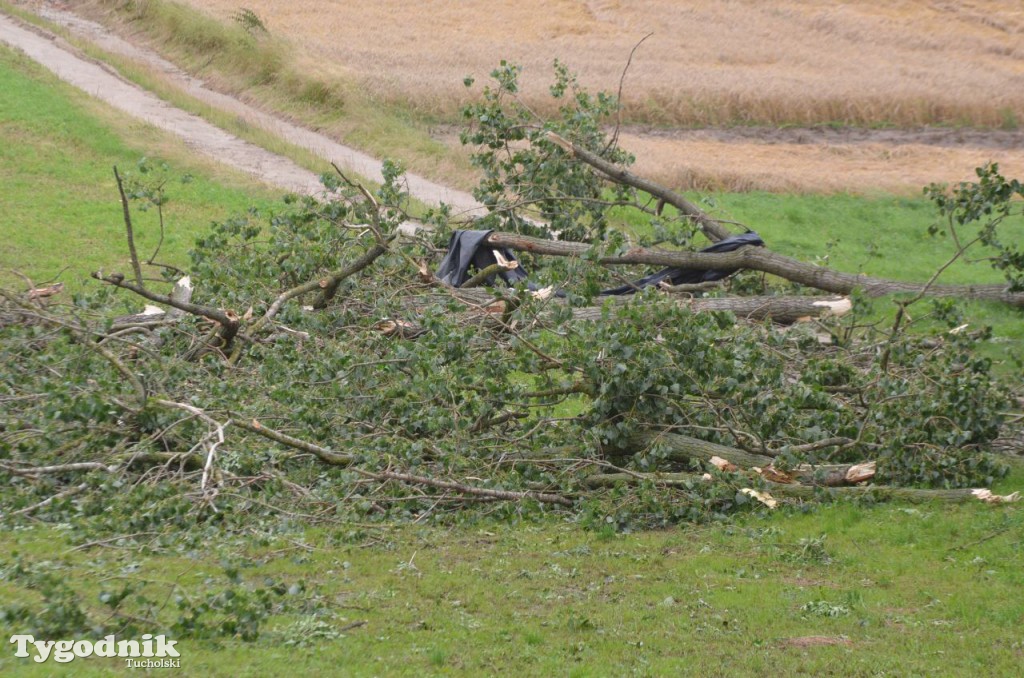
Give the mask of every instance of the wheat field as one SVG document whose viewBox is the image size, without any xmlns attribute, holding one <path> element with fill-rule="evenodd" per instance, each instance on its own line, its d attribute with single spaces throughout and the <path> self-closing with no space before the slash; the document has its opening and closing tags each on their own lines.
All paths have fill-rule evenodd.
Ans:
<svg viewBox="0 0 1024 678">
<path fill-rule="evenodd" d="M 523 92 L 528 99 L 539 101 L 549 80 L 552 60 L 558 57 L 576 70 L 585 86 L 615 91 L 633 45 L 650 34 L 635 54 L 624 84 L 623 100 L 631 117 L 649 122 L 679 125 L 736 123 L 803 124 L 839 121 L 862 125 L 886 122 L 902 125 L 957 123 L 997 126 L 1024 115 L 1024 4 L 1018 0 L 951 2 L 924 0 L 845 2 L 823 0 L 768 2 L 760 0 L 641 1 L 493 0 L 423 0 L 413 3 L 394 0 L 245 0 L 273 34 L 284 34 L 303 46 L 312 68 L 348 72 L 384 99 L 412 102 L 416 107 L 448 115 L 466 100 L 463 76 L 485 77 L 503 58 L 522 65 L 529 77 Z M 240 0 L 188 0 L 189 4 L 227 20 L 238 11 Z"/>
<path fill-rule="evenodd" d="M 976 126 L 1014 131 L 1024 124 L 1024 4 L 1019 0 L 869 0 L 864 2 L 727 0 L 546 1 L 424 0 L 414 3 L 391 0 L 244 0 L 274 36 L 289 41 L 302 68 L 313 76 L 352 80 L 378 102 L 402 106 L 439 122 L 452 121 L 502 58 L 523 66 L 522 98 L 542 114 L 550 109 L 546 92 L 556 57 L 568 65 L 589 89 L 622 90 L 625 121 L 663 129 L 727 125 L 802 126 L 829 124 L 909 128 L 925 125 Z M 903 143 L 833 140 L 828 143 L 781 144 L 748 137 L 724 141 L 652 136 L 631 130 L 622 141 L 641 158 L 640 168 L 678 187 L 709 187 L 776 190 L 919 190 L 924 182 L 969 180 L 974 166 L 997 159 L 1008 172 L 1024 173 L 1024 135 L 1011 135 L 1001 147 L 955 143 Z M 186 4 L 227 22 L 240 11 L 239 0 L 184 0 Z M 462 83 L 464 76 L 476 77 L 478 87 L 468 91 Z M 632 49 L 641 41 L 624 76 L 623 72 Z"/>
</svg>

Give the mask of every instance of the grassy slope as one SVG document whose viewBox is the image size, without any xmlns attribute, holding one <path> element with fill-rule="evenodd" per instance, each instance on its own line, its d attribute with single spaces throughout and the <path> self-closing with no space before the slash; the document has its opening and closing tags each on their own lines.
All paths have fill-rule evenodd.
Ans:
<svg viewBox="0 0 1024 678">
<path fill-rule="evenodd" d="M 142 157 L 160 156 L 172 166 L 172 177 L 190 173 L 196 180 L 185 185 L 174 181 L 168 188 L 173 200 L 167 208 L 167 231 L 160 261 L 184 266 L 194 238 L 213 221 L 239 211 L 253 203 L 268 204 L 274 193 L 260 188 L 241 175 L 195 158 L 177 141 L 143 123 L 127 121 L 79 91 L 62 84 L 24 57 L 0 48 L 0 132 L 5 142 L 0 146 L 0 203 L 4 216 L 0 229 L 5 244 L 0 250 L 0 269 L 16 269 L 39 283 L 69 268 L 60 278 L 72 290 L 80 289 L 88 273 L 99 268 L 128 270 L 122 214 L 111 166 L 131 171 Z M 136 214 L 139 255 L 148 256 L 160 236 L 154 213 Z M 14 281 L 9 272 L 3 271 L 0 280 Z"/>
<path fill-rule="evenodd" d="M 120 573 L 152 581 L 144 593 L 161 600 L 173 580 L 196 596 L 207 581 L 223 581 L 221 560 L 243 563 L 242 578 L 255 587 L 267 577 L 290 584 L 300 581 L 330 604 L 336 628 L 357 621 L 367 622 L 340 638 L 316 641 L 312 653 L 284 644 L 301 636 L 293 627 L 299 616 L 271 618 L 259 643 L 179 642 L 183 667 L 189 675 L 327 675 L 500 675 L 732 675 L 1014 675 L 1022 660 L 1022 605 L 1024 511 L 983 506 L 859 506 L 846 504 L 783 512 L 772 519 L 749 518 L 736 524 L 616 536 L 602 535 L 552 520 L 538 524 L 464 526 L 454 530 L 431 527 L 370 530 L 374 546 L 344 543 L 345 527 L 274 537 L 264 544 L 223 535 L 201 550 L 142 557 L 136 551 L 105 548 L 59 556 L 71 543 L 43 526 L 0 536 L 0 548 L 36 562 L 48 559 L 75 581 L 75 588 L 95 607 L 101 578 Z M 3 655 L 0 670 L 19 669 L 19 675 L 52 675 L 54 664 L 35 667 Z M 73 663 L 74 675 L 104 675 L 115 662 L 95 659 Z M 826 636 L 841 644 L 806 648 L 788 646 L 796 637 Z M 0 582 L 5 600 L 31 600 L 31 592 Z M 311 552 L 296 546 L 297 542 L 319 546 Z"/>
</svg>

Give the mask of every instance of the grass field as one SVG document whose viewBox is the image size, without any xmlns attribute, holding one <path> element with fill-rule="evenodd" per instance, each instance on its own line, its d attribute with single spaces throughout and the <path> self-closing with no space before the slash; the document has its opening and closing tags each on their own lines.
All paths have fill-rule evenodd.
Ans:
<svg viewBox="0 0 1024 678">
<path fill-rule="evenodd" d="M 181 144 L 148 125 L 123 119 L 77 90 L 63 85 L 28 59 L 0 47 L 0 131 L 5 141 L 0 148 L 0 206 L 4 214 L 4 247 L 0 249 L 0 275 L 5 282 L 14 281 L 13 269 L 39 283 L 58 277 L 74 292 L 82 288 L 89 273 L 98 269 L 121 270 L 129 269 L 121 207 L 112 168 L 116 164 L 122 173 L 137 173 L 137 163 L 148 156 L 155 164 L 161 159 L 170 165 L 168 192 L 173 199 L 166 208 L 166 233 L 159 261 L 183 267 L 196 235 L 208 227 L 211 221 L 245 209 L 250 204 L 267 205 L 277 196 L 237 174 L 195 157 Z M 136 213 L 137 241 L 141 256 L 149 256 L 159 240 L 159 227 L 155 212 Z M 194 180 L 183 185 L 177 178 L 189 174 Z"/>
<path fill-rule="evenodd" d="M 183 675 L 575 675 L 834 675 L 855 676 L 1016 675 L 1024 659 L 1024 605 L 1019 594 L 1024 581 L 1024 513 L 1017 507 L 844 503 L 813 508 L 797 506 L 724 524 L 619 535 L 549 516 L 510 523 L 485 520 L 455 525 L 308 525 L 285 516 L 254 523 L 244 536 L 209 524 L 179 531 L 156 520 L 149 532 L 82 548 L 91 539 L 69 500 L 57 523 L 12 524 L 0 537 L 0 611 L 24 605 L 61 615 L 57 604 L 73 602 L 95 616 L 107 609 L 99 596 L 129 583 L 160 606 L 160 619 L 174 622 L 179 591 L 197 601 L 224 591 L 262 591 L 277 583 L 294 588 L 293 602 L 279 595 L 258 641 L 180 641 Z M 0 266 L 22 270 L 40 280 L 69 265 L 63 279 L 73 284 L 94 267 L 124 266 L 121 214 L 109 166 L 130 166 L 144 155 L 157 155 L 197 180 L 172 188 L 173 237 L 166 244 L 168 259 L 181 264 L 190 242 L 210 221 L 273 197 L 244 178 L 197 161 L 184 148 L 147 127 L 131 124 L 58 82 L 15 54 L 0 49 L 0 124 L 6 143 L 0 151 L 0 200 L 4 214 Z M 923 234 L 930 217 L 921 199 L 769 195 L 754 193 L 717 195 L 716 214 L 757 225 L 775 249 L 810 259 L 827 255 L 840 268 L 915 279 L 942 260 L 942 248 Z M 10 650 L 0 653 L 0 671 L 7 675 L 105 675 L 126 669 L 110 660 L 77 660 L 68 667 L 16 659 Z M 47 609 L 32 574 L 57 577 L 73 594 Z M 1024 487 L 1024 470 L 1019 468 L 992 489 L 1003 493 Z M 0 630 L 8 637 L 25 629 L 0 614 Z M 991 276 L 951 270 L 950 282 Z"/>
<path fill-rule="evenodd" d="M 237 567 L 246 588 L 303 583 L 305 609 L 271 616 L 258 643 L 178 641 L 185 674 L 219 676 L 348 675 L 556 675 L 905 676 L 970 675 L 1013 676 L 1024 659 L 1024 606 L 1017 595 L 1024 582 L 1024 514 L 1018 509 L 844 504 L 715 526 L 613 536 L 551 519 L 512 525 L 486 523 L 447 529 L 437 527 L 369 528 L 353 542 L 345 525 L 244 538 L 197 526 L 190 538 L 140 536 L 137 543 L 159 545 L 157 554 L 141 555 L 131 542 L 71 551 L 83 541 L 71 530 L 40 527 L 4 532 L 0 571 L 9 573 L 0 588 L 6 606 L 39 596 L 9 576 L 14 563 L 69 578 L 86 609 L 99 611 L 98 594 L 134 580 L 149 599 L 164 600 L 178 587 L 194 596 L 229 585 L 224 567 Z M 3 652 L 0 668 L 7 675 L 65 675 L 51 662 L 36 666 Z M 110 659 L 75 660 L 67 675 L 105 675 L 124 666 Z M 346 632 L 327 632 L 357 623 Z M 164 615 L 173 622 L 173 604 Z"/>
</svg>

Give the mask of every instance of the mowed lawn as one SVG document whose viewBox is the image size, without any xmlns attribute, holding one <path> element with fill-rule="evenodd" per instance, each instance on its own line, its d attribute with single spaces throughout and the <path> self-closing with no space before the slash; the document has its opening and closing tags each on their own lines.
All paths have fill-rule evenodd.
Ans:
<svg viewBox="0 0 1024 678">
<path fill-rule="evenodd" d="M 24 284 L 13 272 L 20 272 L 37 284 L 58 279 L 74 292 L 88 284 L 88 274 L 96 269 L 130 271 L 121 206 L 112 168 L 117 165 L 122 174 L 137 173 L 137 164 L 146 157 L 153 166 L 164 160 L 169 166 L 167 192 L 171 199 L 165 210 L 166 232 L 159 260 L 179 266 L 187 265 L 187 253 L 197 235 L 208 229 L 210 222 L 243 210 L 251 204 L 268 205 L 277 195 L 240 175 L 191 156 L 182 144 L 143 122 L 126 118 L 59 81 L 22 55 L 0 47 L 0 205 L 0 282 Z M 160 239 L 156 211 L 135 214 L 137 246 L 141 257 L 149 257 Z M 188 183 L 179 181 L 186 174 L 194 178 Z"/>
</svg>

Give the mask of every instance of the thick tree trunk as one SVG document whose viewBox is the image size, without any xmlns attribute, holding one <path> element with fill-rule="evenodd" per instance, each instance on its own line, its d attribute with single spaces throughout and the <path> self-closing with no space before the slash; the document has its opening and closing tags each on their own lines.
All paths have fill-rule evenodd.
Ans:
<svg viewBox="0 0 1024 678">
<path fill-rule="evenodd" d="M 802 499 L 814 499 L 822 494 L 838 497 L 855 497 L 870 496 L 892 500 L 896 499 L 914 503 L 934 501 L 946 503 L 976 502 L 984 500 L 976 494 L 976 490 L 967 488 L 953 489 L 924 489 L 888 486 L 863 485 L 846 487 L 824 488 L 802 485 L 770 484 L 767 490 L 769 494 L 778 497 Z"/>
<path fill-rule="evenodd" d="M 797 283 L 832 293 L 848 294 L 859 288 L 871 297 L 895 293 L 922 293 L 938 297 L 949 296 L 1000 301 L 1018 307 L 1024 307 L 1024 293 L 1011 293 L 1006 285 L 925 285 L 838 272 L 781 255 L 761 247 L 744 247 L 733 252 L 707 253 L 637 247 L 617 256 L 602 257 L 597 261 L 605 266 L 638 264 L 706 270 L 750 269 L 772 274 Z M 495 232 L 487 239 L 490 244 L 515 250 L 555 256 L 582 256 L 592 248 L 589 244 L 566 241 L 552 241 L 515 234 Z"/>
<path fill-rule="evenodd" d="M 693 298 L 671 295 L 670 300 L 695 312 L 718 311 L 732 312 L 739 317 L 758 321 L 768 318 L 781 324 L 789 324 L 802 319 L 844 314 L 851 308 L 849 299 L 793 296 L 718 297 L 710 298 Z M 467 288 L 451 289 L 447 295 L 433 294 L 418 298 L 411 298 L 412 302 L 421 305 L 446 301 L 451 295 L 468 305 L 470 314 L 489 317 L 500 317 L 505 310 L 505 302 L 484 290 L 465 289 Z M 600 320 L 603 312 L 603 306 L 573 308 L 573 315 L 575 320 Z M 602 304 L 622 305 L 637 302 L 636 296 L 610 296 L 601 299 Z M 554 298 L 549 303 L 560 304 L 562 300 Z"/>
<path fill-rule="evenodd" d="M 648 431 L 633 435 L 622 450 L 613 450 L 612 454 L 616 456 L 632 455 L 657 443 L 666 450 L 666 458 L 673 461 L 684 462 L 695 460 L 708 462 L 714 457 L 719 457 L 741 468 L 764 467 L 771 466 L 775 458 L 765 455 L 757 454 L 675 433 Z"/>
<path fill-rule="evenodd" d="M 622 472 L 618 473 L 603 473 L 590 476 L 583 482 L 589 487 L 609 487 L 619 483 L 631 484 L 644 480 L 649 480 L 658 484 L 671 485 L 685 485 L 702 479 L 699 474 L 680 472 L 648 473 L 637 473 Z M 820 465 L 816 467 L 804 467 L 788 472 L 791 477 L 799 480 L 808 486 L 839 487 L 852 486 L 858 483 L 850 481 L 850 471 L 858 467 L 855 465 Z M 779 471 L 771 474 L 770 470 L 763 474 L 774 486 L 798 483 L 781 483 L 771 480 L 782 475 Z"/>
<path fill-rule="evenodd" d="M 848 299 L 826 299 L 810 297 L 782 296 L 776 297 L 761 296 L 759 297 L 734 297 L 675 299 L 676 303 L 695 312 L 718 311 L 729 311 L 739 317 L 754 320 L 770 319 L 781 324 L 790 324 L 802 319 L 832 315 L 842 315 L 852 307 Z M 599 320 L 603 313 L 601 307 L 586 307 L 573 310 L 574 320 Z"/>
</svg>

